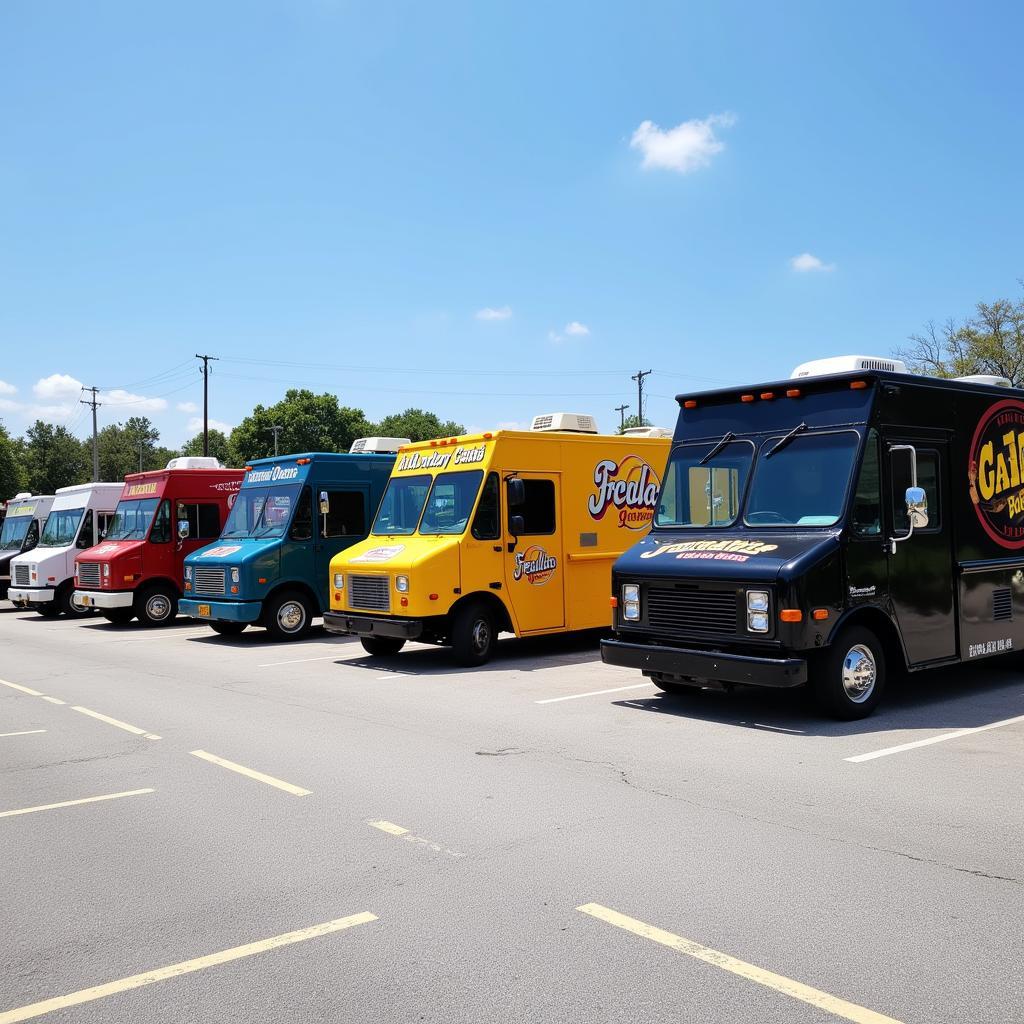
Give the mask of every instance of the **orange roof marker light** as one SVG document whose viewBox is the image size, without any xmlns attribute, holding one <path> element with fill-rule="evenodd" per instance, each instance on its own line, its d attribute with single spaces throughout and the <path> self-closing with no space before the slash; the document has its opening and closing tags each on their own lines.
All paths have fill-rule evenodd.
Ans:
<svg viewBox="0 0 1024 1024">
<path fill-rule="evenodd" d="M 867 382 L 863 380 L 856 380 L 850 382 L 850 389 L 857 390 L 866 389 L 868 386 Z"/>
<path fill-rule="evenodd" d="M 313 459 L 307 458 L 300 458 L 296 461 L 298 465 L 306 465 L 311 463 Z"/>
<path fill-rule="evenodd" d="M 786 397 L 791 398 L 798 398 L 802 396 L 802 391 L 798 388 L 791 388 L 786 391 Z"/>
<path fill-rule="evenodd" d="M 697 408 L 698 404 L 695 399 L 689 399 L 684 401 L 683 405 L 685 409 L 693 409 Z"/>
<path fill-rule="evenodd" d="M 744 394 L 740 396 L 741 402 L 748 403 L 755 401 L 755 396 L 752 394 Z"/>
</svg>

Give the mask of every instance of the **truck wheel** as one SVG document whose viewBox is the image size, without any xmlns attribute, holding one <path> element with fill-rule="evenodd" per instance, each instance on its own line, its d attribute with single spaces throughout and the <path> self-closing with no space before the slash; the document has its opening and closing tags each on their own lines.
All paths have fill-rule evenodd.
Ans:
<svg viewBox="0 0 1024 1024">
<path fill-rule="evenodd" d="M 54 618 L 60 614 L 56 601 L 52 601 L 41 604 L 36 604 L 31 607 L 41 616 L 45 618 Z"/>
<path fill-rule="evenodd" d="M 406 640 L 398 638 L 369 636 L 360 638 L 362 646 L 367 653 L 374 656 L 390 656 L 397 655 L 404 646 Z"/>
<path fill-rule="evenodd" d="M 840 720 L 853 720 L 865 718 L 872 713 L 882 697 L 886 679 L 885 657 L 881 642 L 873 632 L 864 627 L 855 626 L 842 630 L 812 669 L 811 689 L 821 710 Z"/>
<path fill-rule="evenodd" d="M 55 601 L 55 606 L 58 614 L 64 614 L 71 618 L 81 618 L 92 615 L 92 609 L 79 603 L 74 597 L 74 585 L 70 581 L 58 590 Z"/>
<path fill-rule="evenodd" d="M 146 587 L 135 599 L 135 611 L 141 623 L 148 626 L 163 626 L 171 622 L 177 616 L 178 598 L 176 594 L 168 585 L 157 585 Z"/>
<path fill-rule="evenodd" d="M 124 608 L 105 609 L 101 613 L 104 618 L 113 624 L 118 625 L 123 625 L 127 624 L 134 618 L 135 614 L 133 609 Z"/>
<path fill-rule="evenodd" d="M 292 641 L 304 637 L 310 630 L 312 612 L 307 598 L 297 591 L 286 591 L 270 599 L 264 607 L 264 622 L 271 639 L 275 641 Z"/>
<path fill-rule="evenodd" d="M 216 633 L 223 636 L 235 636 L 239 635 L 245 630 L 247 623 L 243 622 L 228 621 L 208 622 L 211 629 Z"/>
<path fill-rule="evenodd" d="M 460 608 L 455 614 L 452 624 L 450 638 L 455 661 L 460 665 L 468 667 L 483 665 L 492 657 L 496 643 L 497 633 L 493 614 L 487 606 L 482 603 L 470 603 Z"/>
</svg>

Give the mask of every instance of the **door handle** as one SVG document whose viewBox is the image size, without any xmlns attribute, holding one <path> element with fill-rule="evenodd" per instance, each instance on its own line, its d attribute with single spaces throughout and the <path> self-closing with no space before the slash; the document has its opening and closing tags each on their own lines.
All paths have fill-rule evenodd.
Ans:
<svg viewBox="0 0 1024 1024">
<path fill-rule="evenodd" d="M 501 545 L 497 545 L 493 546 L 493 551 L 497 552 L 501 552 L 503 550 L 502 549 Z"/>
</svg>

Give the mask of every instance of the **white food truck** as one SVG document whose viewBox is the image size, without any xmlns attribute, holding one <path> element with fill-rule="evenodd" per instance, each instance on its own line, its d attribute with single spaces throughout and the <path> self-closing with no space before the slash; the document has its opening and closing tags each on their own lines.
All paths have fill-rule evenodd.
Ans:
<svg viewBox="0 0 1024 1024">
<path fill-rule="evenodd" d="M 90 614 L 91 610 L 73 600 L 75 557 L 80 550 L 89 548 L 98 542 L 112 517 L 123 488 L 123 483 L 87 483 L 58 489 L 41 535 L 35 548 L 11 559 L 9 599 L 17 606 L 33 609 L 45 616 L 64 614 L 75 616 Z"/>
<path fill-rule="evenodd" d="M 54 499 L 54 495 L 32 495 L 28 493 L 20 493 L 7 502 L 6 516 L 0 529 L 0 599 L 7 598 L 10 581 L 10 561 L 20 554 L 32 550 L 37 544 Z"/>
</svg>

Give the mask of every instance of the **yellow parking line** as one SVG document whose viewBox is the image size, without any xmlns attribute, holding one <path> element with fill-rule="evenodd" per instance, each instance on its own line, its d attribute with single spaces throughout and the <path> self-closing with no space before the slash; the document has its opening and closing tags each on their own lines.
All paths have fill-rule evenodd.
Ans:
<svg viewBox="0 0 1024 1024">
<path fill-rule="evenodd" d="M 375 914 L 364 912 L 233 948 L 131 976 L 120 980 L 87 988 L 66 995 L 48 999 L 0 1013 L 0 1024 L 11 1024 L 32 1019 L 54 1011 L 79 1005 L 165 980 L 273 950 L 280 947 L 340 931 L 377 920 Z"/>
<path fill-rule="evenodd" d="M 136 735 L 155 740 L 161 738 L 160 736 L 150 733 L 145 730 L 122 721 L 81 706 L 72 706 L 71 709 L 113 726 L 117 727 Z"/>
<path fill-rule="evenodd" d="M 694 958 L 770 988 L 781 993 L 858 1024 L 901 1024 L 893 1018 L 884 1015 L 748 963 L 690 940 L 642 922 L 595 903 L 581 905 L 576 909 L 600 920 Z"/>
<path fill-rule="evenodd" d="M 201 750 L 196 750 L 189 752 L 194 756 L 282 790 L 296 796 L 310 795 L 311 791 L 291 784 L 275 778 L 271 776 Z"/>
<path fill-rule="evenodd" d="M 0 679 L 0 684 L 33 696 L 44 696 L 41 692 L 28 687 L 5 680 Z"/>
<path fill-rule="evenodd" d="M 0 812 L 0 818 L 15 816 L 47 810 L 117 799 L 136 795 L 147 794 L 155 792 L 153 788 L 146 788 L 136 790 L 59 802 L 51 804 Z"/>
<path fill-rule="evenodd" d="M 369 825 L 391 835 L 400 836 L 407 834 L 409 830 L 393 823 L 387 821 L 382 820 L 378 821 L 372 821 L 368 822 Z"/>
<path fill-rule="evenodd" d="M 27 730 L 3 733 L 0 733 L 0 738 L 42 733 L 46 733 L 46 729 L 36 729 L 32 730 Z"/>
</svg>

